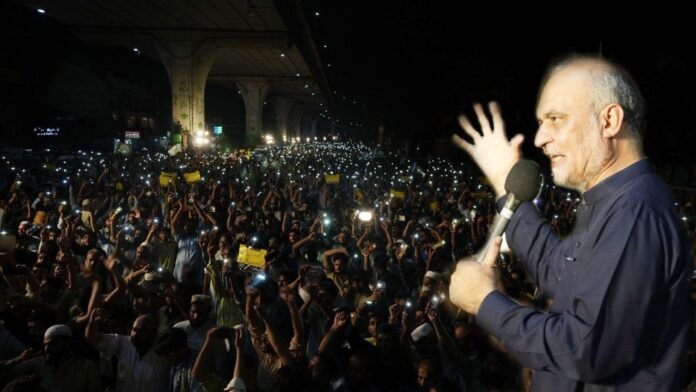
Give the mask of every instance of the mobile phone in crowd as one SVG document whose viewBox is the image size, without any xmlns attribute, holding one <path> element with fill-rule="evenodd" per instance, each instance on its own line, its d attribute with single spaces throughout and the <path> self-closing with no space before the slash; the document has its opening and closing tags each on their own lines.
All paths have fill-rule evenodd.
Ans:
<svg viewBox="0 0 696 392">
<path fill-rule="evenodd" d="M 316 265 L 313 265 L 309 266 L 309 271 L 307 272 L 306 279 L 306 283 L 310 285 L 318 285 L 323 277 L 323 270 L 322 266 Z"/>
<path fill-rule="evenodd" d="M 442 247 L 446 244 L 446 241 L 444 240 L 438 242 L 432 246 L 432 249 L 438 249 Z"/>
<path fill-rule="evenodd" d="M 234 339 L 236 335 L 236 330 L 237 329 L 223 326 L 222 327 L 218 327 L 214 334 L 217 337 L 225 339 Z"/>
<path fill-rule="evenodd" d="M 251 279 L 251 281 L 248 286 L 249 288 L 253 288 L 258 289 L 267 278 L 266 274 L 262 272 L 257 274 Z"/>
<path fill-rule="evenodd" d="M 438 307 L 444 300 L 446 298 L 444 293 L 439 293 L 441 294 L 433 294 L 431 297 L 429 303 L 430 301 L 431 306 L 433 309 L 437 309 Z"/>
</svg>

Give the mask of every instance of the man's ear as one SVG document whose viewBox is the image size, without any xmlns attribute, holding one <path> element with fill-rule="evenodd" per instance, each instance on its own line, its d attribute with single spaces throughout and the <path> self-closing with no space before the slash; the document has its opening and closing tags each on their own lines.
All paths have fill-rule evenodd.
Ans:
<svg viewBox="0 0 696 392">
<path fill-rule="evenodd" d="M 602 135 L 605 138 L 613 138 L 617 136 L 623 126 L 624 112 L 623 108 L 618 103 L 610 103 L 600 112 L 599 118 Z"/>
</svg>

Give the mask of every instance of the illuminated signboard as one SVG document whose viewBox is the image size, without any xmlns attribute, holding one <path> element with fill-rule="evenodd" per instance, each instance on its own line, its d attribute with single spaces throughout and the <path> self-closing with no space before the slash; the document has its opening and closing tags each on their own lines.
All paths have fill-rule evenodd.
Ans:
<svg viewBox="0 0 696 392">
<path fill-rule="evenodd" d="M 222 135 L 223 131 L 223 127 L 221 126 L 215 126 L 214 125 L 213 130 L 214 135 Z"/>
<path fill-rule="evenodd" d="M 125 136 L 124 134 L 125 139 L 139 139 L 140 137 L 140 132 L 138 131 L 125 131 Z"/>
</svg>

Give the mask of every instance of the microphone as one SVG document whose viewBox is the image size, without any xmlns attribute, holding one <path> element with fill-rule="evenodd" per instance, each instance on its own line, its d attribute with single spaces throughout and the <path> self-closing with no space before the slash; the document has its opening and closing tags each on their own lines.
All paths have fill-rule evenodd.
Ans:
<svg viewBox="0 0 696 392">
<path fill-rule="evenodd" d="M 512 168 L 506 178 L 505 189 L 508 193 L 504 207 L 496 217 L 493 228 L 490 233 L 485 246 L 479 253 L 476 259 L 481 265 L 493 239 L 503 234 L 514 212 L 521 203 L 531 201 L 535 198 L 541 185 L 541 170 L 538 164 L 530 160 L 519 160 Z"/>
</svg>

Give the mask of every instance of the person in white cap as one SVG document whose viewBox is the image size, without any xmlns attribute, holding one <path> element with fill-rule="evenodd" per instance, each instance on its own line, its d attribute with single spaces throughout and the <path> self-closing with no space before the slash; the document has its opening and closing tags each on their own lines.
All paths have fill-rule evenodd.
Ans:
<svg viewBox="0 0 696 392">
<path fill-rule="evenodd" d="M 427 271 L 423 278 L 421 289 L 421 293 L 433 292 L 437 292 L 441 287 L 443 279 L 441 274 L 434 271 Z"/>
<path fill-rule="evenodd" d="M 200 351 L 206 339 L 206 335 L 208 331 L 216 326 L 215 322 L 210 319 L 212 307 L 212 300 L 210 296 L 201 294 L 196 294 L 191 297 L 188 320 L 182 321 L 175 324 L 173 328 L 179 328 L 184 330 L 187 334 L 189 347 L 196 352 Z"/>
<path fill-rule="evenodd" d="M 30 374 L 37 375 L 40 379 L 41 387 L 47 391 L 95 392 L 102 391 L 98 365 L 94 362 L 72 352 L 70 348 L 72 340 L 72 331 L 67 325 L 57 324 L 48 328 L 44 334 L 43 343 L 43 353 L 36 353 L 32 349 L 26 350 L 17 357 L 4 363 L 2 367 L 2 373 L 10 379 L 23 375 Z"/>
</svg>

